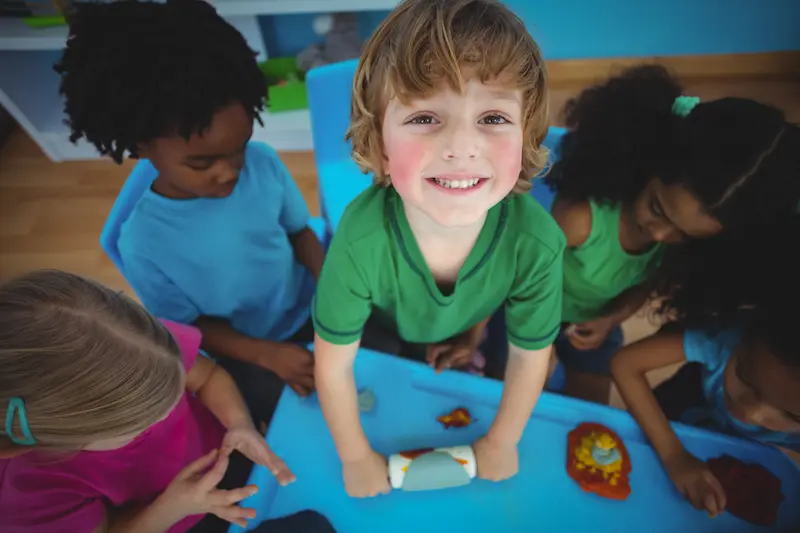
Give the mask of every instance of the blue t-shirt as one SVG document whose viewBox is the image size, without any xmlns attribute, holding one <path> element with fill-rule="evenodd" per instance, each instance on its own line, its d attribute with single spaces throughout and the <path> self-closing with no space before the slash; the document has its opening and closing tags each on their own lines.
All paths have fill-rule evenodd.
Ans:
<svg viewBox="0 0 800 533">
<path fill-rule="evenodd" d="M 733 417 L 725 406 L 724 391 L 724 374 L 727 363 L 742 337 L 742 329 L 727 329 L 713 335 L 699 330 L 689 330 L 684 335 L 684 350 L 687 361 L 700 363 L 702 367 L 703 390 L 710 410 L 710 415 L 719 431 L 764 443 L 800 451 L 800 434 L 785 433 L 768 430 L 762 427 L 743 423 Z"/>
<path fill-rule="evenodd" d="M 189 325 L 202 315 L 226 319 L 238 332 L 254 338 L 282 341 L 294 334 L 310 317 L 310 304 L 315 286 L 312 274 L 296 260 L 289 237 L 307 226 L 310 216 L 305 202 L 293 179 L 273 149 L 262 143 L 251 142 L 246 149 L 245 164 L 233 193 L 225 198 L 169 199 L 147 189 L 122 227 L 118 246 L 128 280 L 147 309 L 156 316 Z M 156 179 L 157 171 L 148 160 L 141 160 L 132 171 Z"/>
</svg>

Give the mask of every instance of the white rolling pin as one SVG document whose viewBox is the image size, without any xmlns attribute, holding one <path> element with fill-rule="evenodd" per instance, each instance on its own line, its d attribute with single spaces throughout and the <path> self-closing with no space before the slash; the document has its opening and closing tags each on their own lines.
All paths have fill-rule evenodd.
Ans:
<svg viewBox="0 0 800 533">
<path fill-rule="evenodd" d="M 434 490 L 459 486 L 467 484 L 477 476 L 477 466 L 474 451 L 471 446 L 457 446 L 432 449 L 413 450 L 396 454 L 389 457 L 388 468 L 391 486 L 395 489 L 400 489 L 407 491 Z"/>
</svg>

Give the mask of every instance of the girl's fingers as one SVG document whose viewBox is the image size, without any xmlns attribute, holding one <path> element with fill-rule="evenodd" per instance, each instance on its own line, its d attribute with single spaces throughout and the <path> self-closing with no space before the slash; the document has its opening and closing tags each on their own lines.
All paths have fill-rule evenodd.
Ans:
<svg viewBox="0 0 800 533">
<path fill-rule="evenodd" d="M 229 455 L 220 454 L 214 466 L 198 481 L 202 491 L 209 492 L 217 486 L 222 480 L 229 464 Z"/>
<path fill-rule="evenodd" d="M 218 450 L 214 449 L 205 455 L 197 459 L 182 470 L 179 473 L 176 477 L 185 480 L 201 473 L 207 469 L 217 458 L 218 454 Z"/>
<path fill-rule="evenodd" d="M 255 518 L 257 512 L 253 509 L 243 508 L 236 505 L 230 505 L 226 506 L 212 507 L 211 513 L 224 520 L 238 525 L 242 527 L 247 527 L 247 520 Z"/>
<path fill-rule="evenodd" d="M 210 497 L 213 507 L 227 507 L 236 504 L 258 492 L 258 488 L 254 485 L 246 485 L 248 486 L 227 490 L 218 489 L 211 492 Z"/>
<path fill-rule="evenodd" d="M 281 486 L 284 486 L 295 481 L 296 479 L 294 475 L 283 461 L 271 450 L 267 446 L 266 451 L 265 462 L 270 471 L 276 478 Z"/>
</svg>

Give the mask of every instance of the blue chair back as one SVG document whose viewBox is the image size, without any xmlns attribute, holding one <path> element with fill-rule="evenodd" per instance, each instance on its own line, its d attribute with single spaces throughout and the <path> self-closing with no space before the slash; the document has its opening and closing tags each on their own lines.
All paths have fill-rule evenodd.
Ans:
<svg viewBox="0 0 800 533">
<path fill-rule="evenodd" d="M 120 272 L 125 276 L 125 271 L 118 247 L 118 242 L 122 225 L 129 217 L 138 201 L 152 183 L 151 177 L 146 173 L 133 171 L 127 179 L 115 201 L 103 227 L 100 238 L 100 243 L 102 248 Z M 146 164 L 145 161 L 139 161 L 136 166 Z"/>
<path fill-rule="evenodd" d="M 308 99 L 311 117 L 314 153 L 317 164 L 345 160 L 350 158 L 350 145 L 344 140 L 350 121 L 353 80 L 358 61 L 355 59 L 327 65 L 312 69 L 307 73 L 306 80 Z"/>
</svg>

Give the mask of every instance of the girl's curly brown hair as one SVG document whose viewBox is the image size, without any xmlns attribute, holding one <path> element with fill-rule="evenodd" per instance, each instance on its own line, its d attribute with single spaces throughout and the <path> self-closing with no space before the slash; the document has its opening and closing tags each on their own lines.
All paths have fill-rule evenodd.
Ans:
<svg viewBox="0 0 800 533">
<path fill-rule="evenodd" d="M 397 97 L 403 102 L 431 93 L 440 82 L 445 81 L 455 90 L 462 91 L 464 86 L 463 69 L 473 71 L 483 82 L 498 78 L 523 91 L 523 167 L 513 192 L 525 192 L 531 189 L 531 180 L 544 166 L 547 160 L 547 151 L 541 144 L 547 132 L 548 108 L 545 65 L 538 47 L 521 20 L 499 2 L 491 0 L 406 0 L 393 11 L 368 41 L 355 73 L 350 127 L 346 138 L 352 142 L 352 156 L 365 173 L 373 172 L 375 185 L 388 186 L 392 182 L 385 172 L 382 127 L 383 116 L 390 97 Z"/>
</svg>

